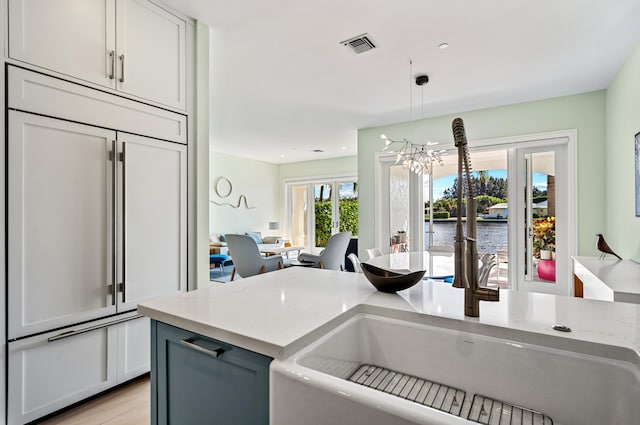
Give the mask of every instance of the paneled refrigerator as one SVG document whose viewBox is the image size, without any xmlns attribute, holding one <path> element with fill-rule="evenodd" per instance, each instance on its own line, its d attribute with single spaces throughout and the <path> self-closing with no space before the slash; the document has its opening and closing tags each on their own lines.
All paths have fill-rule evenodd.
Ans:
<svg viewBox="0 0 640 425">
<path fill-rule="evenodd" d="M 10 98 L 7 146 L 8 332 L 8 418 L 10 424 L 26 423 L 147 371 L 149 367 L 149 322 L 136 313 L 137 302 L 156 296 L 186 290 L 187 202 L 187 149 L 185 144 L 143 136 L 144 126 L 138 135 L 101 125 L 75 122 L 73 108 L 55 117 L 39 113 L 37 103 L 33 111 L 11 106 Z M 51 87 L 68 84 L 51 79 Z"/>
</svg>

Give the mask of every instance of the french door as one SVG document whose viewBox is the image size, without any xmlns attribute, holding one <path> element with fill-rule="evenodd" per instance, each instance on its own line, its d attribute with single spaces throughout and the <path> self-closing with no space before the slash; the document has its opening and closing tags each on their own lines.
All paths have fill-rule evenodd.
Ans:
<svg viewBox="0 0 640 425">
<path fill-rule="evenodd" d="M 358 208 L 357 183 L 354 177 L 346 179 L 330 179 L 307 182 L 291 183 L 287 184 L 287 192 L 288 228 L 292 245 L 301 246 L 313 251 L 318 251 L 324 248 L 331 235 L 344 231 L 351 231 L 352 235 L 357 235 L 358 227 Z"/>
<path fill-rule="evenodd" d="M 538 146 L 515 149 L 513 153 L 513 167 L 515 171 L 515 193 L 508 204 L 518 214 L 514 217 L 513 244 L 516 248 L 517 255 L 510 260 L 514 265 L 512 277 L 519 283 L 522 290 L 566 295 L 570 294 L 571 256 L 576 252 L 575 241 L 576 228 L 575 209 L 570 200 L 575 198 L 570 171 L 572 167 L 568 166 L 568 145 L 566 139 L 549 140 Z M 545 196 L 539 197 L 542 192 Z"/>
<path fill-rule="evenodd" d="M 488 283 L 503 288 L 568 295 L 571 287 L 571 256 L 577 252 L 576 180 L 576 131 L 563 131 L 537 135 L 519 136 L 505 139 L 471 142 L 471 160 L 477 185 L 482 186 L 482 179 L 487 179 L 507 185 L 506 194 L 501 190 L 500 200 L 490 199 L 478 203 L 478 243 L 480 251 L 495 254 L 498 264 Z M 457 154 L 451 149 L 443 159 L 443 165 L 435 164 L 430 175 L 419 176 L 394 163 L 396 158 L 379 154 L 376 172 L 376 217 L 375 244 L 385 252 L 393 251 L 398 231 L 403 229 L 408 237 L 408 250 L 419 251 L 432 246 L 454 245 L 453 218 L 458 212 L 454 210 L 446 211 L 442 208 L 456 200 L 449 197 L 442 203 L 443 187 L 451 193 L 457 171 Z"/>
</svg>

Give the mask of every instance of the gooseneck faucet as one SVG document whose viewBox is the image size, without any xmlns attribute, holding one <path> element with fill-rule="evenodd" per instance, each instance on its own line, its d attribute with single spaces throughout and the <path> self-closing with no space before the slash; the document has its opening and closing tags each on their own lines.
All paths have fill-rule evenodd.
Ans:
<svg viewBox="0 0 640 425">
<path fill-rule="evenodd" d="M 471 179 L 471 168 L 464 124 L 462 118 L 455 118 L 452 123 L 454 139 L 458 152 L 457 208 L 457 212 L 454 259 L 455 263 L 455 269 L 453 287 L 464 288 L 465 293 L 464 312 L 466 316 L 479 317 L 480 312 L 479 301 L 499 301 L 499 290 L 480 286 L 479 282 L 476 217 L 476 206 L 474 189 Z M 463 232 L 462 218 L 463 206 L 463 197 L 466 188 L 467 198 L 466 204 L 467 220 L 467 234 L 465 239 Z"/>
</svg>

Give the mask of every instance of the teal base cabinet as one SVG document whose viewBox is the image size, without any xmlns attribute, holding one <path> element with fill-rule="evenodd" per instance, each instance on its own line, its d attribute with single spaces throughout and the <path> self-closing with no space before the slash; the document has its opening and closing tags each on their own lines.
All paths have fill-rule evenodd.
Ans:
<svg viewBox="0 0 640 425">
<path fill-rule="evenodd" d="M 151 384 L 152 425 L 204 425 L 211 424 L 240 425 L 269 425 L 269 366 L 272 358 L 153 320 L 151 330 L 152 335 Z"/>
</svg>

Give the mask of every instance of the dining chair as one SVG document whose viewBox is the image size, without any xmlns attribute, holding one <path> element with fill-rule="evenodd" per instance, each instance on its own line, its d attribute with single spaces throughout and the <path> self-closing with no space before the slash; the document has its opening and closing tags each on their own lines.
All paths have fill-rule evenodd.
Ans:
<svg viewBox="0 0 640 425">
<path fill-rule="evenodd" d="M 383 254 L 380 248 L 371 248 L 366 250 L 369 256 L 369 260 L 370 260 L 376 257 L 382 256 Z"/>
<path fill-rule="evenodd" d="M 343 266 L 342 264 L 351 236 L 351 232 L 342 232 L 332 235 L 329 239 L 325 248 L 321 253 L 317 255 L 308 253 L 302 253 L 298 256 L 298 260 L 304 262 L 312 262 L 314 263 L 313 267 L 337 270 L 343 270 Z"/>
<path fill-rule="evenodd" d="M 230 281 L 234 280 L 236 273 L 244 278 L 284 268 L 283 267 L 283 258 L 279 255 L 264 257 L 261 255 L 256 242 L 252 237 L 246 235 L 230 234 L 226 234 L 225 238 L 227 242 L 230 254 L 233 260 L 234 268 L 231 275 Z"/>
<path fill-rule="evenodd" d="M 359 259 L 355 253 L 350 253 L 347 257 L 351 262 L 356 273 L 362 273 L 362 269 L 360 260 Z"/>
</svg>

